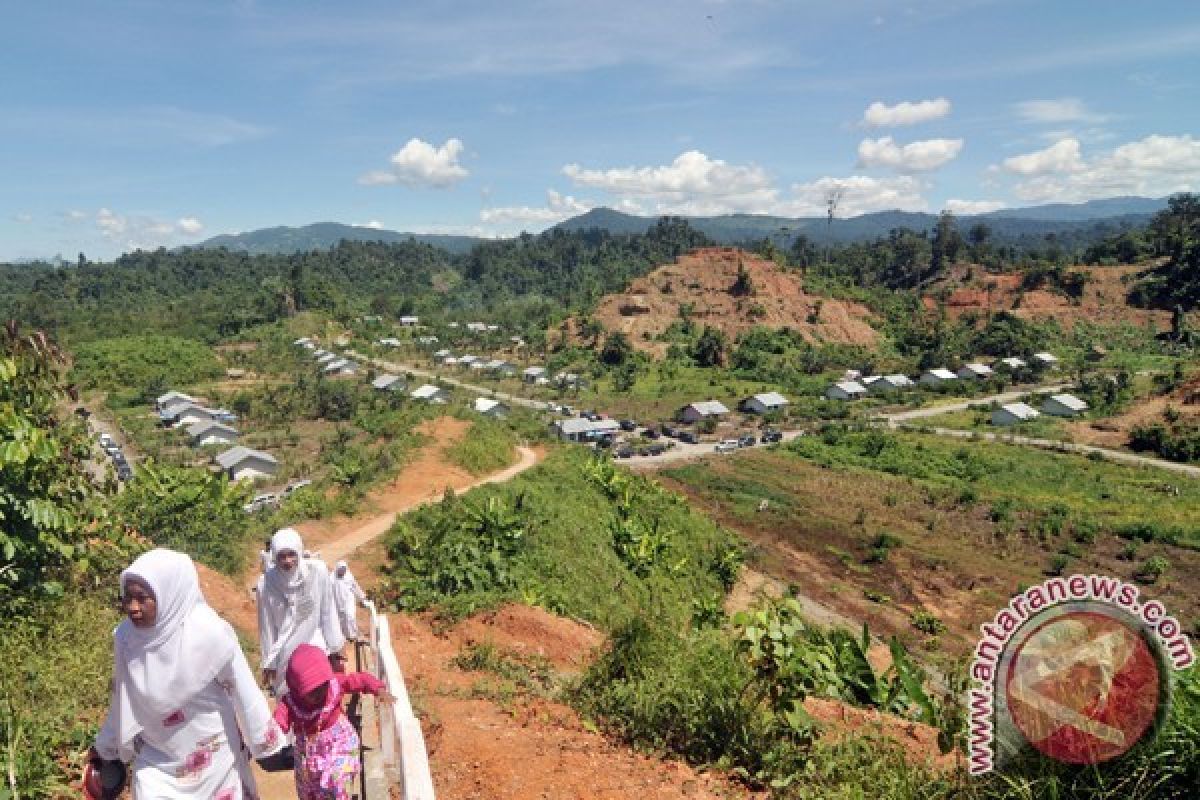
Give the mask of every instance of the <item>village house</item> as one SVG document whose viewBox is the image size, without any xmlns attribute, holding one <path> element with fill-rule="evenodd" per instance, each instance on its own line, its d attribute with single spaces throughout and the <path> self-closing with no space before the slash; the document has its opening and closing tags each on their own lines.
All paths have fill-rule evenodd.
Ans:
<svg viewBox="0 0 1200 800">
<path fill-rule="evenodd" d="M 425 346 L 436 344 L 440 341 L 437 336 L 427 335 L 417 337 L 418 343 Z"/>
<path fill-rule="evenodd" d="M 555 375 L 554 382 L 557 386 L 565 388 L 579 388 L 584 385 L 584 381 L 578 374 L 566 372 Z"/>
<path fill-rule="evenodd" d="M 199 421 L 190 425 L 187 429 L 187 433 L 192 445 L 198 447 L 220 444 L 231 445 L 236 444 L 239 434 L 235 428 L 215 421 Z"/>
<path fill-rule="evenodd" d="M 466 324 L 466 328 L 469 332 L 476 333 L 481 333 L 487 331 L 487 325 L 481 322 L 471 322 Z"/>
<path fill-rule="evenodd" d="M 764 392 L 745 399 L 740 403 L 740 409 L 745 412 L 757 414 L 765 414 L 784 410 L 790 402 L 782 394 L 775 392 Z"/>
<path fill-rule="evenodd" d="M 417 316 L 406 315 L 399 317 L 399 324 L 403 327 L 413 327 L 419 325 L 419 317 Z"/>
<path fill-rule="evenodd" d="M 1018 371 L 1027 367 L 1029 365 L 1023 359 L 1016 357 L 1007 357 L 1001 359 L 997 362 L 997 366 L 1012 372 Z"/>
<path fill-rule="evenodd" d="M 1043 413 L 1060 417 L 1076 417 L 1087 411 L 1089 407 L 1085 401 L 1069 393 L 1062 393 L 1052 395 L 1044 400 L 1041 409 Z"/>
<path fill-rule="evenodd" d="M 425 384 L 412 391 L 411 395 L 414 399 L 433 404 L 443 405 L 449 402 L 450 396 L 448 391 L 442 388 L 429 384 Z"/>
<path fill-rule="evenodd" d="M 694 423 L 706 418 L 723 416 L 729 413 L 729 409 L 717 400 L 692 402 L 678 410 L 676 416 L 679 421 L 686 423 Z"/>
<path fill-rule="evenodd" d="M 326 351 L 315 359 L 319 365 L 324 365 L 337 360 L 340 358 L 336 353 Z"/>
<path fill-rule="evenodd" d="M 991 424 L 997 426 L 1010 426 L 1038 418 L 1040 414 L 1037 410 L 1023 402 L 1018 402 L 1003 405 L 992 412 L 991 417 Z"/>
<path fill-rule="evenodd" d="M 376 377 L 371 384 L 374 389 L 382 391 L 403 391 L 406 387 L 406 382 L 403 377 L 385 373 Z"/>
<path fill-rule="evenodd" d="M 228 475 L 233 481 L 254 480 L 271 477 L 277 472 L 279 464 L 276 458 L 268 453 L 239 445 L 217 455 L 215 461 Z"/>
<path fill-rule="evenodd" d="M 186 394 L 175 391 L 170 391 L 156 398 L 155 407 L 156 411 L 162 412 L 172 405 L 177 405 L 185 403 L 195 403 L 196 399 Z"/>
<path fill-rule="evenodd" d="M 378 340 L 377 344 L 381 346 L 395 348 L 400 347 L 401 341 L 394 337 L 385 337 Z"/>
<path fill-rule="evenodd" d="M 508 406 L 491 398 L 480 397 L 475 399 L 474 404 L 474 410 L 481 415 L 497 418 L 505 418 L 509 412 Z"/>
<path fill-rule="evenodd" d="M 957 375 L 949 369 L 943 368 L 934 368 L 923 371 L 919 379 L 919 383 L 925 386 L 934 387 L 942 386 L 958 380 Z"/>
<path fill-rule="evenodd" d="M 832 400 L 847 401 L 861 398 L 867 395 L 867 388 L 857 381 L 839 381 L 828 387 L 825 393 L 825 397 Z"/>
<path fill-rule="evenodd" d="M 323 370 L 325 374 L 333 376 L 355 375 L 356 371 L 357 365 L 351 361 L 344 359 L 337 359 L 326 364 Z"/>
<path fill-rule="evenodd" d="M 1043 369 L 1055 369 L 1060 365 L 1060 360 L 1054 355 L 1048 352 L 1040 352 L 1034 354 L 1032 357 L 1034 364 Z"/>
<path fill-rule="evenodd" d="M 914 385 L 913 381 L 905 375 L 897 374 L 891 374 L 878 377 L 867 385 L 868 391 L 873 394 L 882 394 L 895 391 L 900 391 L 912 388 Z"/>
<path fill-rule="evenodd" d="M 616 420 L 604 419 L 593 421 L 582 418 L 559 419 L 550 425 L 552 430 L 561 440 L 575 442 L 590 442 L 615 436 L 619 430 L 619 424 Z"/>
<path fill-rule="evenodd" d="M 433 358 L 436 359 L 441 360 L 452 355 L 452 351 L 448 349 L 444 348 L 433 353 Z"/>
<path fill-rule="evenodd" d="M 989 366 L 976 362 L 967 364 L 960 368 L 957 374 L 959 378 L 966 380 L 985 380 L 989 378 L 993 375 L 993 370 Z"/>
<path fill-rule="evenodd" d="M 522 373 L 522 378 L 525 383 L 535 383 L 540 379 L 545 378 L 547 371 L 545 367 L 537 366 L 525 368 Z"/>
<path fill-rule="evenodd" d="M 516 371 L 516 367 L 502 359 L 495 359 L 487 363 L 487 369 L 497 375 L 504 377 L 509 377 L 514 375 Z"/>
</svg>

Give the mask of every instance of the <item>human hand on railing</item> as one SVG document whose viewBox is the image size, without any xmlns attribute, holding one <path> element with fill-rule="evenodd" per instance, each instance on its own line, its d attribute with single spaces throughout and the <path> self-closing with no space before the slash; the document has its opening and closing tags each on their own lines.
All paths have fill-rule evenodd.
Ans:
<svg viewBox="0 0 1200 800">
<path fill-rule="evenodd" d="M 265 687 L 271 688 L 274 685 L 276 672 L 274 669 L 264 668 L 262 671 L 262 681 Z"/>
</svg>

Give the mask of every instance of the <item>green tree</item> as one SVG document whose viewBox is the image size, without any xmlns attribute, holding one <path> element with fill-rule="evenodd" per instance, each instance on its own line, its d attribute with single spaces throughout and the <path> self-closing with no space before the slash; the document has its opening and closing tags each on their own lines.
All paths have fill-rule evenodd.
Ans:
<svg viewBox="0 0 1200 800">
<path fill-rule="evenodd" d="M 947 266 L 955 261 L 962 246 L 962 239 L 958 231 L 954 215 L 949 211 L 943 211 L 940 215 L 936 226 L 931 244 L 931 268 L 934 274 L 940 273 Z"/>
<path fill-rule="evenodd" d="M 610 366 L 620 366 L 633 356 L 633 349 L 627 335 L 620 331 L 609 333 L 599 354 L 600 361 Z"/>
<path fill-rule="evenodd" d="M 718 329 L 706 325 L 691 350 L 691 356 L 697 365 L 703 367 L 718 367 L 724 365 L 728 343 L 725 334 Z"/>
</svg>

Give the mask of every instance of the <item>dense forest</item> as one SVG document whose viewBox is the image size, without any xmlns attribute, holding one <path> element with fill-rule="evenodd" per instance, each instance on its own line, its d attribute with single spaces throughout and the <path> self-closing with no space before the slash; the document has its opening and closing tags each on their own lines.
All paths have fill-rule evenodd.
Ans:
<svg viewBox="0 0 1200 800">
<path fill-rule="evenodd" d="M 43 264 L 0 265 L 0 316 L 56 333 L 63 341 L 77 342 L 128 334 L 165 333 L 211 341 L 309 309 L 341 316 L 366 312 L 390 314 L 443 312 L 452 317 L 483 314 L 516 330 L 542 330 L 568 313 L 589 309 L 601 295 L 622 289 L 631 280 L 711 240 L 679 218 L 662 218 L 645 234 L 614 234 L 600 229 L 562 230 L 480 243 L 460 255 L 414 240 L 395 243 L 343 241 L 332 249 L 284 255 L 253 255 L 221 249 L 135 251 L 106 264 L 81 258 L 67 266 Z M 1200 297 L 1200 198 L 1179 194 L 1143 228 L 1123 230 L 1087 245 L 1052 233 L 1025 244 L 1003 243 L 985 222 L 974 221 L 963 231 L 952 214 L 943 213 L 931 230 L 897 228 L 874 240 L 824 246 L 800 234 L 786 250 L 765 238 L 753 246 L 762 253 L 827 283 L 872 290 L 921 291 L 953 264 L 968 261 L 997 272 L 1020 271 L 1069 295 L 1080 291 L 1082 277 L 1068 269 L 1072 263 L 1116 264 L 1160 259 L 1156 269 L 1131 288 L 1130 299 L 1141 305 L 1192 310 Z"/>
</svg>

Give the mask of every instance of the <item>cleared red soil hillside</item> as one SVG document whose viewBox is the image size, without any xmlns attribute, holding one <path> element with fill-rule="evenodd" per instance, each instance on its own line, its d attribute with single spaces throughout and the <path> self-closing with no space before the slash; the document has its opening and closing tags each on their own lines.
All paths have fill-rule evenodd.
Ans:
<svg viewBox="0 0 1200 800">
<path fill-rule="evenodd" d="M 943 298 L 947 313 L 956 318 L 968 312 L 1008 311 L 1025 318 L 1036 319 L 1054 318 L 1068 328 L 1078 321 L 1108 324 L 1123 322 L 1143 327 L 1150 323 L 1159 331 L 1170 329 L 1171 312 L 1136 308 L 1128 305 L 1126 298 L 1133 279 L 1146 270 L 1148 266 L 1077 266 L 1070 269 L 1087 273 L 1090 277 L 1078 302 L 1050 289 L 1022 290 L 1022 274 L 989 274 L 981 267 L 973 265 L 959 265 L 930 289 L 924 301 L 927 308 L 936 309 L 938 297 Z"/>
<path fill-rule="evenodd" d="M 870 324 L 871 315 L 866 306 L 805 293 L 800 275 L 783 270 L 774 262 L 735 248 L 700 248 L 632 282 L 627 291 L 602 298 L 593 316 L 608 330 L 625 332 L 635 347 L 658 356 L 665 352 L 665 343 L 650 341 L 680 319 L 680 306 L 691 305 L 694 323 L 718 328 L 731 337 L 754 327 L 793 328 L 809 341 L 871 345 L 879 336 Z M 754 293 L 737 297 L 731 290 L 737 279 L 740 264 L 748 272 Z"/>
</svg>

